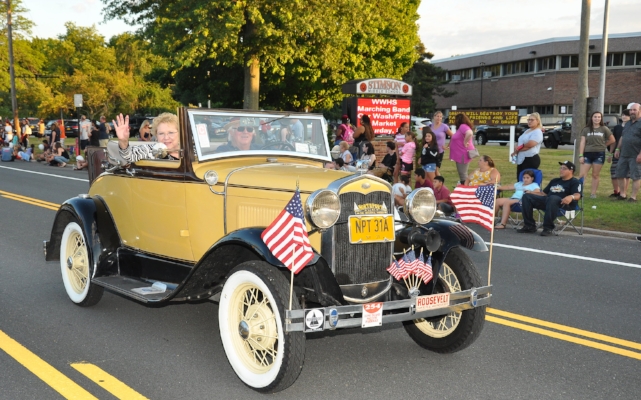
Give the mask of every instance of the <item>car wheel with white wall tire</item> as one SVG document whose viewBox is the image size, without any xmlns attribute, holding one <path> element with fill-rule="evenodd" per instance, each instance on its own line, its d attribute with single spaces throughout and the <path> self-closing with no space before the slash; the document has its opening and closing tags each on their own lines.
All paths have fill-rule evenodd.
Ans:
<svg viewBox="0 0 641 400">
<path fill-rule="evenodd" d="M 485 133 L 483 132 L 478 132 L 476 136 L 476 140 L 478 145 L 485 145 L 487 142 L 487 137 Z"/>
<path fill-rule="evenodd" d="M 281 271 L 267 263 L 262 261 L 250 261 L 241 264 L 231 271 L 221 293 L 219 305 L 219 321 L 221 340 L 229 362 L 238 377 L 248 386 L 257 391 L 265 393 L 274 393 L 285 389 L 294 383 L 302 370 L 305 352 L 305 336 L 303 332 L 285 332 L 285 314 L 289 301 L 289 283 Z M 298 300 L 293 297 L 292 309 L 301 309 Z"/>
<path fill-rule="evenodd" d="M 62 277 L 66 292 L 71 300 L 76 304 L 80 306 L 93 306 L 99 302 L 104 292 L 104 288 L 91 283 L 91 270 L 89 252 L 86 242 L 84 233 L 78 222 L 72 221 L 67 224 L 63 232 L 60 247 L 60 261 Z"/>
<path fill-rule="evenodd" d="M 483 329 L 485 318 L 485 306 L 458 312 L 452 312 L 446 315 L 432 318 L 408 321 L 404 322 L 404 328 L 412 339 L 421 347 L 439 353 L 452 353 L 464 349 L 473 343 L 478 337 Z M 450 250 L 441 268 L 436 286 L 435 293 L 456 292 L 481 286 L 481 279 L 472 261 L 462 249 L 457 247 Z"/>
</svg>

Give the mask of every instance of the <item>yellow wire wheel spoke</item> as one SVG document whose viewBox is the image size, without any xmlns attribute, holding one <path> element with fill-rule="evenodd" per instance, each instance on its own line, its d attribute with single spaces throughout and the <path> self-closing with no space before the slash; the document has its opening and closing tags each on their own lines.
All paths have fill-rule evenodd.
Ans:
<svg viewBox="0 0 641 400">
<path fill-rule="evenodd" d="M 461 316 L 461 312 L 452 312 L 435 321 L 428 321 L 424 319 L 416 320 L 416 324 L 417 328 L 430 337 L 441 338 L 447 336 L 455 330 L 460 322 Z M 443 286 L 446 292 L 450 292 L 451 293 L 461 291 L 461 285 L 453 270 L 444 262 L 439 275 L 439 281 Z"/>
<path fill-rule="evenodd" d="M 289 296 L 289 283 L 282 271 L 264 261 L 246 261 L 235 267 L 227 276 L 221 292 L 218 313 L 219 317 L 221 341 L 229 363 L 240 380 L 255 390 L 264 393 L 274 393 L 282 390 L 293 384 L 302 370 L 304 359 L 305 337 L 303 332 L 286 332 L 285 319 Z M 298 301 L 295 296 L 292 300 L 292 309 L 301 309 Z"/>
<path fill-rule="evenodd" d="M 87 261 L 87 250 L 83 238 L 78 232 L 74 232 L 67 242 L 67 247 L 69 256 L 68 263 L 68 275 L 69 281 L 73 289 L 77 293 L 82 293 L 84 290 L 88 280 L 89 270 Z"/>
<path fill-rule="evenodd" d="M 245 284 L 236 288 L 232 296 L 230 307 L 237 307 L 237 311 L 229 314 L 237 316 L 229 321 L 229 328 L 239 331 L 234 340 L 236 349 L 246 367 L 256 373 L 263 373 L 270 369 L 277 355 L 278 335 L 275 316 L 272 310 L 271 305 L 267 297 L 259 288 L 249 284 Z"/>
</svg>

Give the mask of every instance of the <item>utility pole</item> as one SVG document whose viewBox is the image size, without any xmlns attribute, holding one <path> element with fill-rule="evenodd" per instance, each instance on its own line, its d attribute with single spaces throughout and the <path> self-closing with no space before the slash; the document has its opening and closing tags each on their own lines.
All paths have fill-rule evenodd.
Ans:
<svg viewBox="0 0 641 400">
<path fill-rule="evenodd" d="M 9 62 L 10 75 L 11 95 L 12 108 L 14 123 L 14 129 L 18 130 L 20 127 L 19 122 L 17 102 L 15 84 L 15 76 L 14 61 L 13 52 L 12 31 L 11 12 L 12 14 L 11 5 L 11 0 L 6 0 L 7 8 L 7 24 L 8 40 Z"/>
<path fill-rule="evenodd" d="M 480 63 L 481 69 L 481 81 L 480 100 L 480 108 L 484 107 L 483 106 L 483 85 L 484 71 L 484 67 L 485 63 L 483 62 Z"/>
<path fill-rule="evenodd" d="M 575 145 L 575 152 L 574 162 L 576 165 L 578 152 L 578 140 L 581 130 L 586 124 L 587 99 L 588 95 L 588 70 L 589 48 L 589 34 L 590 16 L 591 0 L 582 0 L 580 41 L 579 48 L 579 61 L 578 86 L 577 97 L 574 102 L 573 112 L 572 135 Z"/>
<path fill-rule="evenodd" d="M 602 51 L 600 67 L 599 97 L 598 111 L 604 112 L 605 87 L 606 75 L 607 54 L 608 50 L 608 37 L 609 15 L 609 0 L 605 0 L 604 17 L 603 27 L 602 46 Z"/>
</svg>

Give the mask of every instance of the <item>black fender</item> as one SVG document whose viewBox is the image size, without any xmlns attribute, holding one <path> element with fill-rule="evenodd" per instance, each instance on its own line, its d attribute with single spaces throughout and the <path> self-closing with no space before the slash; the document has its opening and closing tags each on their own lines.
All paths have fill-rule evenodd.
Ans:
<svg viewBox="0 0 641 400">
<path fill-rule="evenodd" d="M 208 250 L 194 267 L 183 283 L 176 290 L 175 298 L 192 300 L 210 296 L 221 290 L 225 279 L 232 269 L 243 262 L 255 260 L 262 260 L 281 270 L 289 280 L 290 273 L 286 266 L 274 256 L 260 237 L 265 228 L 254 227 L 240 229 L 229 234 L 217 242 Z M 314 257 L 310 262 L 300 273 L 295 276 L 294 283 L 297 288 L 297 295 L 303 295 L 311 301 L 325 305 L 336 305 L 345 304 L 341 291 L 327 263 L 315 250 Z"/>
<path fill-rule="evenodd" d="M 115 255 L 121 241 L 111 215 L 103 201 L 98 197 L 93 198 L 86 195 L 81 195 L 63 202 L 56 214 L 49 241 L 45 245 L 45 261 L 57 261 L 60 257 L 60 244 L 63 232 L 68 223 L 75 220 L 82 228 L 85 234 L 86 245 L 89 250 L 89 264 L 92 268 L 92 277 L 117 273 L 117 262 L 115 262 Z"/>
<path fill-rule="evenodd" d="M 404 247 L 412 245 L 426 248 L 431 252 L 432 262 L 433 276 L 438 276 L 442 265 L 449 251 L 455 247 L 461 247 L 480 252 L 488 251 L 488 248 L 483 239 L 476 233 L 463 224 L 447 219 L 435 219 L 426 224 L 404 228 L 396 233 L 398 238 L 395 248 L 396 253 L 402 252 Z M 433 292 L 436 278 L 427 285 L 427 292 Z M 399 248 L 399 241 L 401 245 Z"/>
<path fill-rule="evenodd" d="M 445 254 L 453 247 L 458 246 L 466 248 L 473 251 L 483 252 L 489 250 L 484 241 L 479 235 L 462 224 L 448 219 L 435 219 L 426 224 L 404 228 L 397 232 L 397 236 L 402 244 L 430 247 L 430 251 L 439 251 Z M 440 240 L 440 244 L 434 242 Z"/>
</svg>

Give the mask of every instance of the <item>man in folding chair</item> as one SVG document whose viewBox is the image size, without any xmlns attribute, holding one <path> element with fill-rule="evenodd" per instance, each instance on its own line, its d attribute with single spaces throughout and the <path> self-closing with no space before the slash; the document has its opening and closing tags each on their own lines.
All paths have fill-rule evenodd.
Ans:
<svg viewBox="0 0 641 400">
<path fill-rule="evenodd" d="M 533 213 L 535 208 L 545 210 L 543 229 L 540 236 L 548 236 L 553 234 L 555 226 L 554 222 L 559 214 L 559 208 L 570 210 L 574 210 L 581 196 L 581 182 L 573 176 L 575 169 L 575 165 L 569 161 L 559 162 L 560 168 L 560 178 L 552 179 L 546 187 L 542 191 L 530 192 L 524 194 L 522 198 L 522 213 L 524 222 L 524 226 L 516 231 L 519 233 L 533 233 L 537 232 L 537 228 Z"/>
</svg>

